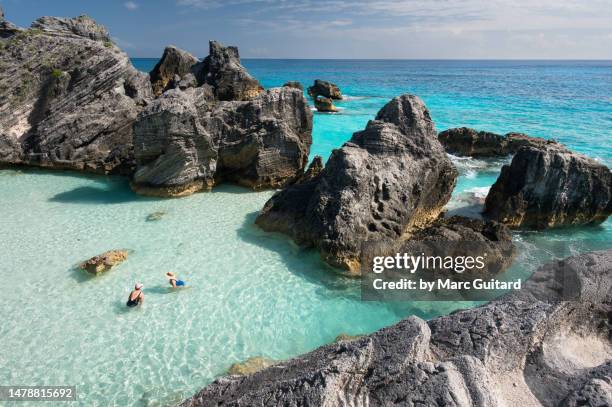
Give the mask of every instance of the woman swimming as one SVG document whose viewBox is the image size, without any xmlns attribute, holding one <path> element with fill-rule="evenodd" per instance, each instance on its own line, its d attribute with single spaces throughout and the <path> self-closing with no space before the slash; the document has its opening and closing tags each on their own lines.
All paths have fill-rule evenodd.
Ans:
<svg viewBox="0 0 612 407">
<path fill-rule="evenodd" d="M 174 288 L 185 286 L 185 282 L 177 278 L 173 272 L 167 272 L 166 275 L 166 277 L 169 281 L 170 285 Z"/>
<path fill-rule="evenodd" d="M 142 292 L 143 284 L 139 283 L 136 283 L 135 288 L 130 294 L 128 298 L 128 300 L 126 304 L 128 307 L 134 307 L 139 305 L 143 303 L 144 299 L 144 295 Z"/>
</svg>

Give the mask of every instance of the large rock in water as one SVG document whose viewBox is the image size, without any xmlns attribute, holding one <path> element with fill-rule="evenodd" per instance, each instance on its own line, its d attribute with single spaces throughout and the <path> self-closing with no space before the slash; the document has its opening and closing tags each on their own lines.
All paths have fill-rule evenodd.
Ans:
<svg viewBox="0 0 612 407">
<path fill-rule="evenodd" d="M 169 91 L 153 102 L 143 111 L 135 125 L 135 154 L 137 162 L 137 170 L 133 179 L 133 187 L 138 192 L 151 195 L 170 196 L 186 195 L 202 189 L 210 189 L 216 182 L 229 181 L 256 189 L 282 186 L 301 172 L 306 164 L 311 142 L 312 114 L 301 91 L 288 87 L 271 89 L 248 101 L 217 101 L 213 87 L 207 85 L 196 88 Z"/>
<path fill-rule="evenodd" d="M 213 87 L 216 97 L 220 100 L 228 101 L 241 100 L 249 100 L 254 98 L 261 94 L 264 90 L 257 80 L 253 78 L 241 64 L 237 47 L 231 46 L 226 47 L 215 41 L 210 41 L 209 46 L 209 55 L 201 63 L 194 67 L 194 71 L 200 84 L 207 84 Z"/>
<path fill-rule="evenodd" d="M 340 90 L 338 86 L 330 82 L 322 80 L 317 79 L 312 86 L 308 88 L 308 94 L 314 99 L 320 96 L 331 99 L 340 100 L 343 98 Z"/>
<path fill-rule="evenodd" d="M 190 53 L 172 46 L 167 46 L 161 58 L 150 73 L 150 78 L 152 85 L 154 94 L 157 96 L 161 95 L 162 93 L 178 84 L 183 76 L 190 74 L 193 66 L 198 63 L 198 59 Z"/>
<path fill-rule="evenodd" d="M 510 165 L 504 166 L 499 177 L 487 195 L 484 212 L 487 217 L 506 224 L 511 227 L 535 228 L 540 229 L 559 226 L 594 224 L 603 222 L 612 212 L 612 174 L 609 168 L 593 159 L 573 152 L 558 144 L 549 144 L 542 148 L 524 147 L 517 152 Z"/>
<path fill-rule="evenodd" d="M 101 173 L 131 173 L 133 166 L 132 143 L 132 125 L 146 99 L 153 95 L 147 75 L 139 72 L 132 66 L 127 55 L 113 44 L 106 29 L 85 16 L 70 19 L 43 17 L 35 21 L 30 29 L 21 31 L 0 41 L 0 163 L 20 164 L 91 171 Z"/>
<path fill-rule="evenodd" d="M 612 311 L 612 281 L 609 274 L 609 266 L 612 262 L 612 250 L 581 255 L 547 265 L 539 269 L 519 292 L 514 292 L 480 307 L 461 311 L 428 321 L 412 316 L 392 326 L 355 340 L 327 345 L 305 355 L 284 362 L 247 376 L 232 376 L 220 378 L 181 404 L 182 407 L 227 406 L 386 406 L 395 405 L 418 406 L 576 406 L 580 405 L 601 406 L 612 405 L 612 348 L 610 344 L 611 329 L 608 317 Z M 569 288 L 573 295 L 561 297 L 559 288 Z M 561 284 L 568 281 L 574 282 L 570 288 Z"/>
<path fill-rule="evenodd" d="M 370 121 L 365 130 L 356 133 L 342 148 L 334 150 L 324 169 L 316 176 L 294 184 L 277 193 L 268 201 L 255 222 L 265 230 L 284 233 L 290 236 L 299 244 L 319 248 L 324 260 L 332 265 L 359 274 L 361 249 L 364 242 L 387 240 L 393 243 L 412 228 L 424 225 L 436 219 L 449 199 L 457 177 L 457 172 L 437 139 L 434 124 L 424 103 L 417 96 L 403 95 L 392 100 L 379 111 L 374 121 Z"/>
<path fill-rule="evenodd" d="M 439 133 L 438 138 L 447 151 L 452 154 L 458 156 L 485 157 L 505 156 L 515 154 L 521 147 L 526 146 L 541 147 L 554 142 L 546 139 L 534 137 L 519 133 L 509 133 L 503 136 L 498 134 L 476 130 L 469 128 L 464 127 L 460 128 L 452 128 Z"/>
</svg>

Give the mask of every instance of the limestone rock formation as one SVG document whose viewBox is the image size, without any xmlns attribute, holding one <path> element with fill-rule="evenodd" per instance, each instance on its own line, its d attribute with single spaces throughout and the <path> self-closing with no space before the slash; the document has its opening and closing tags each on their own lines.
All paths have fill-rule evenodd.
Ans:
<svg viewBox="0 0 612 407">
<path fill-rule="evenodd" d="M 375 120 L 369 122 L 365 130 L 356 133 L 342 148 L 334 150 L 324 169 L 317 176 L 289 186 L 276 194 L 268 201 L 255 222 L 265 230 L 284 233 L 290 236 L 299 244 L 318 248 L 327 263 L 359 274 L 361 247 L 365 241 L 387 241 L 394 242 L 412 228 L 425 225 L 437 218 L 449 198 L 456 181 L 457 173 L 437 139 L 434 125 L 423 102 L 417 96 L 403 95 L 392 100 L 379 111 Z"/>
<path fill-rule="evenodd" d="M 302 84 L 300 82 L 296 81 L 289 81 L 284 84 L 283 83 L 283 87 L 289 87 L 298 89 L 302 91 L 304 90 L 304 88 Z"/>
<path fill-rule="evenodd" d="M 314 98 L 314 104 L 318 112 L 337 112 L 338 110 L 334 104 L 333 103 L 332 99 L 318 96 L 318 97 Z"/>
<path fill-rule="evenodd" d="M 539 148 L 523 147 L 515 155 L 510 165 L 504 166 L 499 177 L 487 195 L 484 212 L 486 216 L 512 227 L 532 228 L 541 229 L 558 226 L 581 225 L 602 223 L 612 212 L 612 173 L 609 168 L 593 159 L 570 151 L 561 145 L 554 143 Z"/>
<path fill-rule="evenodd" d="M 334 407 L 345 406 L 431 405 L 492 407 L 506 405 L 551 407 L 585 405 L 602 406 L 611 404 L 612 356 L 610 314 L 612 310 L 612 281 L 609 274 L 609 266 L 612 262 L 612 250 L 581 255 L 540 267 L 521 291 L 516 291 L 480 307 L 456 312 L 427 322 L 412 316 L 392 326 L 355 340 L 330 344 L 305 355 L 283 362 L 248 376 L 232 376 L 220 378 L 181 404 L 182 407 L 229 406 L 305 405 Z"/>
<path fill-rule="evenodd" d="M 235 375 L 240 376 L 249 375 L 267 368 L 273 365 L 277 362 L 268 358 L 262 357 L 252 357 L 241 363 L 235 363 L 231 365 L 228 371 L 228 375 Z"/>
<path fill-rule="evenodd" d="M 99 255 L 95 256 L 84 262 L 79 265 L 80 268 L 92 274 L 99 274 L 107 271 L 126 260 L 128 258 L 129 252 L 126 250 L 112 250 Z"/>
<path fill-rule="evenodd" d="M 3 10 L 0 6 L 0 40 L 3 39 L 8 38 L 23 30 L 12 23 L 6 20 L 4 14 Z"/>
<path fill-rule="evenodd" d="M 152 94 L 148 76 L 139 72 L 132 66 L 128 57 L 112 43 L 106 29 L 85 15 L 70 19 L 43 16 L 35 21 L 30 29 L 20 31 L 0 41 L 0 163 L 29 165 L 90 171 L 100 173 L 131 173 L 133 165 L 132 146 L 132 124 L 142 106 Z"/>
<path fill-rule="evenodd" d="M 300 173 L 306 164 L 311 142 L 312 114 L 301 91 L 290 88 L 277 88 L 269 90 L 248 101 L 217 101 L 210 85 L 184 90 L 169 90 L 148 106 L 139 117 L 135 125 L 135 152 L 137 167 L 133 180 L 134 189 L 140 193 L 165 196 L 179 196 L 211 188 L 216 182 L 229 181 L 256 189 L 280 186 Z"/>
<path fill-rule="evenodd" d="M 165 91 L 171 88 L 178 86 L 183 77 L 188 74 L 192 75 L 191 68 L 198 63 L 198 59 L 190 53 L 173 46 L 167 46 L 161 58 L 150 73 L 150 78 L 155 96 L 159 96 Z"/>
<path fill-rule="evenodd" d="M 486 157 L 505 156 L 516 153 L 521 147 L 525 146 L 542 147 L 555 142 L 550 140 L 534 137 L 519 133 L 509 133 L 503 136 L 493 133 L 475 130 L 470 128 L 463 127 L 461 128 L 452 128 L 439 133 L 438 138 L 448 153 L 459 156 Z"/>
<path fill-rule="evenodd" d="M 256 79 L 254 79 L 240 63 L 238 48 L 233 46 L 226 47 L 215 41 L 210 41 L 209 46 L 209 55 L 200 63 L 193 68 L 194 73 L 200 84 L 208 84 L 214 89 L 215 95 L 219 100 L 227 101 L 244 100 L 251 100 L 263 93 L 263 88 Z"/>
<path fill-rule="evenodd" d="M 318 79 L 314 81 L 313 86 L 309 87 L 307 91 L 310 96 L 315 99 L 319 96 L 336 100 L 340 100 L 343 98 L 340 90 L 338 86 L 330 82 Z"/>
</svg>

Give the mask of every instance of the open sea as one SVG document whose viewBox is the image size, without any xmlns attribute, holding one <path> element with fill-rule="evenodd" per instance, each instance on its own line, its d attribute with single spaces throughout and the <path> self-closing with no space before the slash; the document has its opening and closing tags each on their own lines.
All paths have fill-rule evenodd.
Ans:
<svg viewBox="0 0 612 407">
<path fill-rule="evenodd" d="M 167 406 L 179 402 L 227 371 L 231 364 L 256 356 L 285 360 L 330 342 L 340 334 L 366 334 L 413 314 L 426 319 L 476 304 L 441 302 L 382 303 L 360 301 L 359 281 L 335 275 L 321 263 L 316 253 L 299 248 L 283 237 L 265 233 L 253 226 L 254 217 L 273 192 L 253 192 L 231 185 L 218 186 L 213 192 L 167 200 L 139 197 L 130 190 L 127 179 L 37 170 L 0 169 L 0 281 L 0 307 L 4 315 L 0 330 L 0 383 L 20 385 L 76 385 L 79 406 Z M 408 92 L 424 98 L 438 129 L 464 126 L 501 133 L 513 131 L 557 140 L 612 167 L 612 61 L 423 61 L 357 60 L 243 60 L 244 65 L 267 89 L 295 79 L 308 86 L 318 77 L 338 84 L 347 98 L 336 105 L 342 109 L 336 114 L 315 114 L 312 153 L 326 157 L 367 123 L 390 98 Z M 598 226 L 551 231 L 514 233 L 521 254 L 504 278 L 528 277 L 536 266 L 548 260 L 585 251 L 612 247 L 612 221 Z M 478 214 L 478 199 L 484 197 L 507 159 L 487 161 L 452 157 L 460 172 L 459 183 L 448 206 L 450 213 Z M 74 269 L 80 261 L 113 248 L 131 249 L 129 260 L 105 275 L 93 279 Z M 137 280 L 145 283 L 145 305 L 138 310 L 125 309 L 126 297 Z M 164 272 L 172 270 L 191 287 L 178 292 L 169 291 Z M 136 68 L 149 72 L 157 59 L 133 59 Z M 160 221 L 146 221 L 152 212 L 165 212 Z"/>
</svg>

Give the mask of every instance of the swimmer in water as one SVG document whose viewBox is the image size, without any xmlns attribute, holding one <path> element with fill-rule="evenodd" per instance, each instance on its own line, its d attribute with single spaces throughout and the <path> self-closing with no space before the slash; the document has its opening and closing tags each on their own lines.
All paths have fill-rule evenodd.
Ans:
<svg viewBox="0 0 612 407">
<path fill-rule="evenodd" d="M 185 287 L 185 282 L 177 278 L 173 272 L 166 272 L 166 277 L 173 288 L 181 287 Z"/>
<path fill-rule="evenodd" d="M 143 284 L 139 283 L 136 283 L 134 289 L 130 294 L 128 298 L 128 300 L 126 304 L 128 307 L 135 307 L 143 303 L 144 301 L 144 295 L 142 292 Z"/>
</svg>

